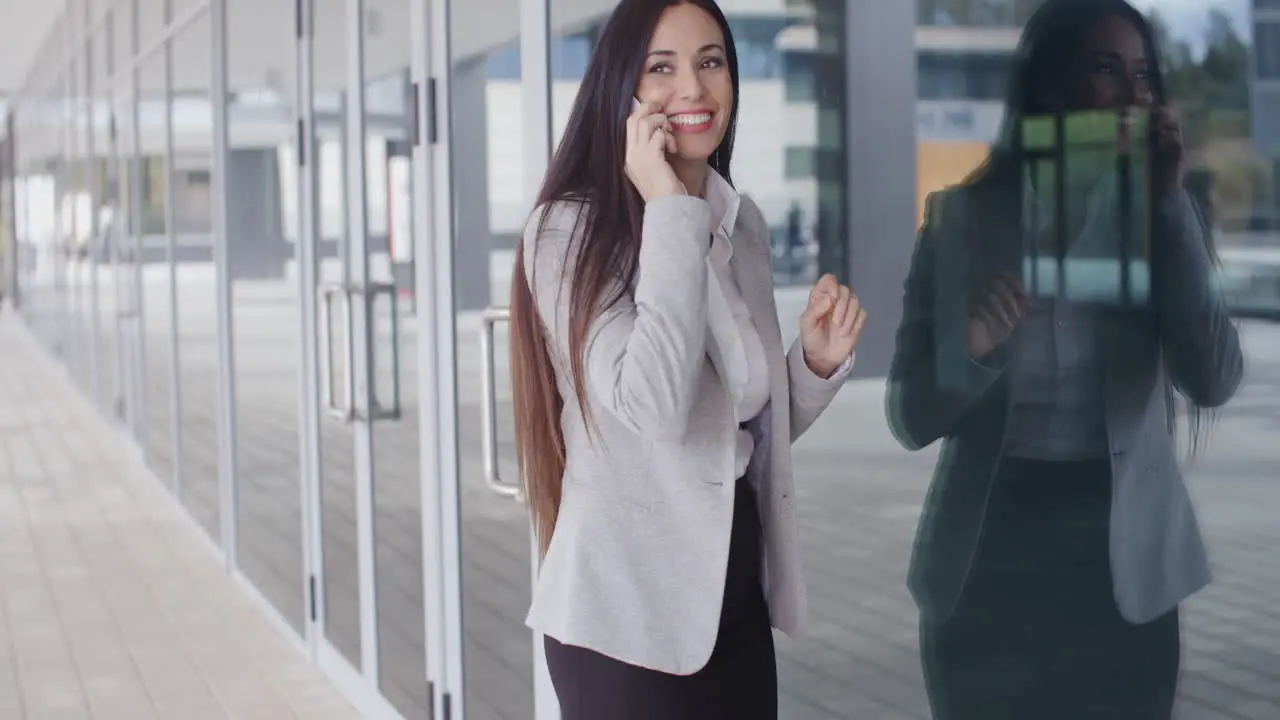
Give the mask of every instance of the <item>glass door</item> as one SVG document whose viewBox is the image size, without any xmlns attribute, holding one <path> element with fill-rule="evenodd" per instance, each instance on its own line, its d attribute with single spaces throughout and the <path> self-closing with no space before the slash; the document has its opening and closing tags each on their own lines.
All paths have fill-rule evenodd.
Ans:
<svg viewBox="0 0 1280 720">
<path fill-rule="evenodd" d="M 450 350 L 440 403 L 449 413 L 440 426 L 451 430 L 457 458 L 442 470 L 445 485 L 457 494 L 456 502 L 446 504 L 458 512 L 455 554 L 459 613 L 461 680 L 458 690 L 463 716 L 471 720 L 551 720 L 559 714 L 543 665 L 541 637 L 526 628 L 535 562 L 528 512 L 517 486 L 509 373 L 509 285 L 516 243 L 527 216 L 535 182 L 546 162 L 550 95 L 546 0 L 449 2 L 438 25 L 448 30 L 447 45 L 435 55 L 446 71 L 448 133 L 446 152 L 455 159 L 444 181 L 451 193 L 439 202 L 455 212 L 448 235 L 440 238 L 436 261 L 444 263 L 439 324 L 449 330 L 436 344 Z"/>
<path fill-rule="evenodd" d="M 423 398 L 418 380 L 419 317 L 416 312 L 416 247 L 424 230 L 415 194 L 413 170 L 420 137 L 412 71 L 412 4 L 399 0 L 359 0 L 359 44 L 360 112 L 349 116 L 361 142 L 351 155 L 350 178 L 362 178 L 354 199 L 362 238 L 361 262 L 353 263 L 356 314 L 364 326 L 366 368 L 360 372 L 367 389 L 360 393 L 361 414 L 368 423 L 369 510 L 372 575 L 373 651 L 370 655 L 379 692 L 405 718 L 430 717 L 432 700 L 428 684 L 424 553 L 423 479 L 434 480 L 434 474 L 423 475 L 419 410 Z"/>
<path fill-rule="evenodd" d="M 365 664 L 365 608 L 369 603 L 369 592 L 361 572 L 361 538 L 369 523 L 358 518 L 369 480 L 367 423 L 356 419 L 356 352 L 366 344 L 357 336 L 350 288 L 353 282 L 352 259 L 363 257 L 363 247 L 350 222 L 353 192 L 347 169 L 352 154 L 347 107 L 349 102 L 347 63 L 350 57 L 347 0 L 311 0 L 308 32 L 301 45 L 304 73 L 304 148 L 301 156 L 307 224 L 302 241 L 312 248 L 301 272 L 313 278 L 303 286 L 314 294 L 314 302 L 307 302 L 315 324 L 318 384 L 315 413 L 318 417 L 318 464 L 311 500 L 314 579 L 312 620 L 316 623 L 317 657 L 331 675 L 348 678 L 343 688 L 350 695 L 363 686 L 360 676 Z M 357 462 L 357 446 L 363 445 L 363 463 Z"/>
<path fill-rule="evenodd" d="M 312 635 L 319 662 L 367 714 L 380 717 L 428 718 L 443 707 L 442 652 L 429 610 L 437 609 L 439 554 L 435 456 L 420 418 L 434 416 L 434 382 L 419 383 L 423 364 L 418 337 L 433 337 L 434 316 L 420 312 L 418 278 L 428 270 L 422 252 L 432 228 L 423 211 L 431 158 L 422 149 L 425 125 L 421 54 L 425 47 L 425 0 L 309 0 L 303 17 L 301 107 L 304 226 L 300 258 L 308 293 L 303 313 L 314 321 L 315 387 L 314 397 L 318 466 L 309 501 L 312 577 L 315 586 Z"/>
</svg>

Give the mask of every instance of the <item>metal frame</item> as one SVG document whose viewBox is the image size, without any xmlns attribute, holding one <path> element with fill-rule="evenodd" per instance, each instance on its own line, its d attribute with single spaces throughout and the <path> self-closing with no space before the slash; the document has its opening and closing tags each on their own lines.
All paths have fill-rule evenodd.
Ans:
<svg viewBox="0 0 1280 720">
<path fill-rule="evenodd" d="M 140 25 L 135 23 L 131 36 L 132 52 L 128 63 L 120 67 L 114 68 L 116 75 L 111 79 L 116 82 L 121 74 L 139 71 L 152 56 L 164 48 L 171 47 L 171 40 L 181 35 L 188 27 L 203 18 L 206 12 L 212 13 L 214 0 L 204 0 L 187 8 L 181 15 L 173 16 L 172 0 L 165 0 L 165 9 L 169 16 L 164 28 L 155 38 L 148 39 L 144 46 L 140 41 Z M 123 0 L 134 7 L 136 12 L 138 0 Z M 217 43 L 211 47 L 211 53 L 216 56 L 219 52 Z M 222 51 L 225 57 L 225 46 Z M 215 90 L 211 87 L 211 93 Z"/>
<path fill-rule="evenodd" d="M 175 136 L 173 118 L 173 104 L 168 100 L 174 96 L 174 57 L 172 44 L 166 42 L 163 47 L 163 86 L 166 99 L 164 113 L 164 190 L 166 238 L 166 269 L 168 285 L 169 352 L 170 412 L 170 428 L 173 462 L 171 482 L 174 494 L 181 506 L 185 501 L 185 476 L 183 467 L 184 437 L 181 427 L 184 410 L 181 377 L 180 319 L 177 312 L 178 302 L 177 251 L 178 243 L 174 189 L 176 174 L 173 159 L 175 152 Z M 164 10 L 167 21 L 172 17 L 172 0 L 164 0 Z"/>
<path fill-rule="evenodd" d="M 483 457 L 484 481 L 489 490 L 500 496 L 523 502 L 521 486 L 517 483 L 508 483 L 502 477 L 499 465 L 499 456 L 497 444 L 497 433 L 495 333 L 497 323 L 510 321 L 510 310 L 506 307 L 488 307 L 481 313 L 482 327 L 480 337 L 482 382 L 481 388 L 482 451 Z"/>
<path fill-rule="evenodd" d="M 354 393 L 356 406 L 354 466 L 355 470 L 358 592 L 360 600 L 361 670 L 377 689 L 380 676 L 376 611 L 377 607 L 375 569 L 373 473 L 373 429 L 369 411 L 373 394 L 371 299 L 367 292 L 369 281 L 366 176 L 364 58 L 364 0 L 346 0 L 347 62 L 347 124 L 348 140 L 345 144 L 347 181 L 345 200 L 347 204 L 348 253 L 343 259 L 350 271 L 349 300 L 353 306 L 348 342 L 354 346 L 352 373 L 355 379 Z"/>
<path fill-rule="evenodd" d="M 419 190 L 414 202 L 421 209 L 425 231 L 415 247 L 417 280 L 419 385 L 430 389 L 426 397 L 419 396 L 420 432 L 424 443 L 423 490 L 424 580 L 433 602 L 426 604 L 428 636 L 428 674 L 435 677 L 434 716 L 447 719 L 466 718 L 463 647 L 463 621 L 461 567 L 460 467 L 458 453 L 453 247 L 454 231 L 451 130 L 451 0 L 414 0 L 422 16 L 413 53 L 427 91 L 419 93 L 419 133 L 425 140 L 415 154 L 426 161 L 414 164 Z"/>
<path fill-rule="evenodd" d="M 119 244 L 120 220 L 125 216 L 120 209 L 120 147 L 119 124 L 116 120 L 116 95 L 118 83 L 109 82 L 102 95 L 108 118 L 108 134 L 104 151 L 104 160 L 108 168 L 108 188 L 114 220 L 108 247 L 109 254 L 114 254 L 114 247 Z M 116 281 L 115 266 L 109 259 L 104 268 L 95 257 L 93 261 L 93 288 L 93 304 L 95 308 L 95 322 L 100 325 L 94 342 L 104 342 L 99 296 L 101 291 L 101 273 L 109 273 L 113 289 Z M 106 368 L 101 362 L 92 369 L 96 385 L 95 399 L 102 412 L 110 414 L 111 402 L 110 398 L 115 396 L 115 379 L 105 376 Z M 115 62 L 115 34 L 113 30 L 118 19 L 118 9 L 113 9 L 106 17 L 106 32 L 103 41 L 109 73 Z M 117 331 L 114 310 L 106 323 L 113 333 Z"/>
<path fill-rule="evenodd" d="M 130 70 L 123 78 L 116 81 L 115 87 L 125 87 L 129 116 L 127 149 L 123 154 L 118 135 L 116 151 L 122 154 L 119 167 L 128 189 L 126 196 L 129 206 L 122 214 L 131 221 L 116 240 L 108 246 L 112 283 L 112 315 L 115 361 L 106 411 L 114 421 L 117 413 L 116 404 L 123 403 L 126 396 L 126 362 L 121 293 L 123 285 L 121 269 L 121 246 L 126 240 L 132 244 L 134 235 L 141 235 L 139 208 L 139 153 L 137 128 L 140 108 L 138 74 Z M 129 0 L 126 21 L 130 28 L 130 52 L 136 52 L 139 0 Z"/>
<path fill-rule="evenodd" d="M 320 446 L 322 413 L 353 425 L 356 421 L 354 395 L 354 343 L 353 320 L 349 307 L 351 278 L 349 260 L 351 253 L 349 212 L 343 214 L 348 226 L 338 241 L 341 279 L 334 287 L 320 285 L 318 251 L 323 229 L 319 213 L 320 198 L 319 175 L 321 134 L 317 129 L 314 95 L 314 43 L 316 20 L 315 0 L 303 0 L 301 21 L 297 23 L 301 93 L 305 93 L 301 105 L 301 188 L 305 205 L 300 244 L 300 288 L 303 293 L 304 353 L 311 354 L 303 381 L 308 386 L 303 396 L 303 467 L 309 468 L 304 479 L 308 526 L 305 554 L 310 564 L 307 582 L 313 610 L 308 626 L 310 651 L 315 662 L 364 714 L 379 717 L 395 716 L 389 704 L 369 685 L 360 668 L 350 662 L 328 639 L 325 576 L 323 485 L 323 460 Z M 331 401 L 322 394 L 322 387 L 332 387 L 331 366 L 323 338 L 330 332 L 327 326 L 322 333 L 317 325 L 329 321 L 320 305 L 322 293 L 331 294 L 343 303 L 346 376 L 345 403 L 340 413 L 328 412 Z M 343 142 L 341 202 L 350 204 L 349 142 Z M 359 588 L 357 597 L 360 605 L 361 667 L 363 664 L 365 588 Z M 350 101 L 344 97 L 344 112 L 339 134 L 343 139 L 352 135 L 345 122 L 350 116 Z M 357 460 L 355 471 L 357 478 L 366 477 Z M 344 6 L 344 18 L 351 10 Z"/>
<path fill-rule="evenodd" d="M 83 263 L 75 257 L 76 243 L 81 230 L 76 195 L 83 191 L 84 178 L 81 116 L 82 102 L 86 89 L 81 73 L 83 69 L 83 47 L 78 36 L 82 20 L 82 7 L 71 1 L 65 10 L 70 21 L 65 27 L 67 46 L 67 71 L 64 76 L 67 87 L 64 103 L 66 113 L 64 131 L 64 174 L 67 184 L 64 189 L 73 192 L 69 232 L 71 236 L 65 249 L 68 304 L 67 362 L 73 378 L 79 383 L 86 383 L 84 338 L 85 303 L 83 281 Z"/>
<path fill-rule="evenodd" d="M 147 441 L 146 360 L 146 333 L 144 291 L 142 280 L 141 251 L 144 233 L 141 221 L 143 194 L 140 190 L 144 159 L 141 122 L 141 67 L 134 67 L 132 88 L 132 103 L 133 121 L 131 125 L 134 179 L 138 182 L 130 196 L 134 214 L 139 220 L 136 231 L 132 236 L 124 266 L 126 276 L 121 288 L 131 304 L 127 307 L 118 309 L 117 315 L 120 319 L 120 332 L 118 346 L 122 348 L 122 364 L 119 372 L 123 380 L 125 414 L 136 441 L 145 450 Z M 140 21 L 138 0 L 133 0 L 133 20 L 135 29 Z M 127 335 L 124 328 L 127 323 L 132 330 Z M 137 43 L 135 30 L 134 47 Z M 117 269 L 121 260 L 117 258 Z"/>
<path fill-rule="evenodd" d="M 98 359 L 98 352 L 101 346 L 101 312 L 99 300 L 101 270 L 97 253 L 91 250 L 89 257 L 90 317 L 89 370 L 90 376 L 89 387 L 93 398 L 101 407 L 102 401 L 102 385 Z M 93 68 L 97 43 L 97 35 L 92 16 L 92 4 L 85 4 L 86 30 L 83 41 L 84 63 L 86 70 L 86 95 L 89 106 L 89 114 L 87 132 L 87 153 L 90 158 L 96 158 L 97 112 L 98 94 L 102 89 L 95 87 Z M 96 238 L 100 230 L 96 210 L 90 214 L 91 237 Z M 106 88 L 107 97 L 110 98 L 110 89 Z M 106 71 L 110 72 L 110 57 Z M 104 163 L 110 161 L 104 154 Z M 112 108 L 109 101 L 105 107 Z M 109 153 L 115 148 L 108 148 Z"/>
<path fill-rule="evenodd" d="M 229 185 L 227 176 L 228 134 L 227 43 L 227 17 L 226 0 L 210 0 L 208 12 L 211 36 L 211 55 L 210 102 L 212 114 L 212 228 L 217 300 L 217 341 L 219 346 L 217 371 L 219 514 L 219 527 L 222 548 L 229 568 L 237 568 L 236 461 L 236 380 L 234 370 L 234 320 L 232 310 L 233 301 L 229 266 L 229 244 L 226 239 Z"/>
<path fill-rule="evenodd" d="M 364 58 L 364 0 L 345 0 L 345 25 L 347 56 L 343 133 L 343 200 L 346 204 L 346 235 L 340 246 L 342 281 L 319 286 L 317 276 L 320 235 L 318 137 L 314 99 L 314 48 L 315 6 L 306 1 L 299 24 L 298 54 L 301 71 L 302 192 L 305 209 L 301 291 L 305 303 L 304 353 L 310 355 L 305 376 L 316 379 L 304 393 L 302 411 L 306 417 L 303 447 L 306 482 L 308 585 L 315 582 L 315 613 L 308 629 L 308 643 L 316 661 L 351 701 L 370 717 L 401 717 L 381 693 L 377 609 L 373 442 L 374 423 L 400 417 L 399 360 L 395 358 L 395 387 L 390 407 L 379 407 L 374 378 L 374 303 L 384 293 L 392 298 L 392 313 L 397 311 L 394 286 L 370 282 L 366 184 Z M 359 666 L 353 666 L 329 641 L 325 631 L 324 594 L 325 570 L 323 536 L 324 527 L 319 446 L 321 412 L 349 424 L 353 428 L 355 482 L 360 653 Z M 343 398 L 334 397 L 331 360 L 330 316 L 333 301 L 342 302 L 345 360 Z M 422 509 L 425 536 L 430 510 Z M 424 606 L 433 606 L 431 595 L 424 593 Z M 399 353 L 398 339 L 393 339 L 392 353 Z M 398 320 L 393 320 L 393 333 L 398 336 Z"/>
</svg>

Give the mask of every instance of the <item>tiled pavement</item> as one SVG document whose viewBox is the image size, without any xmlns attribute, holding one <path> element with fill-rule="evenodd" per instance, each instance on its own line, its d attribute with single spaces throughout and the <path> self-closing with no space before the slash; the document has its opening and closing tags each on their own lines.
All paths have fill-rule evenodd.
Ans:
<svg viewBox="0 0 1280 720">
<path fill-rule="evenodd" d="M 914 610 L 905 588 L 905 572 L 912 536 L 935 453 L 900 450 L 884 429 L 882 384 L 852 383 L 796 449 L 798 490 L 813 623 L 805 639 L 779 641 L 782 717 L 788 720 L 895 720 L 928 718 L 920 674 Z M 1273 720 L 1280 716 L 1280 529 L 1273 510 L 1280 505 L 1280 387 L 1280 326 L 1251 323 L 1244 328 L 1250 378 L 1223 414 L 1207 451 L 1186 470 L 1215 562 L 1216 582 L 1186 605 L 1179 720 Z M 463 464 L 462 533 L 468 720 L 527 720 L 530 716 L 530 639 L 522 624 L 529 597 L 527 529 L 521 508 L 486 491 L 481 478 L 474 318 L 459 318 L 460 456 Z M 238 476 L 246 494 L 241 508 L 260 507 L 241 528 L 240 547 L 255 560 L 246 571 L 288 618 L 300 613 L 297 512 L 296 380 L 278 360 L 296 356 L 296 324 L 262 306 L 244 304 L 238 312 Z M 414 378 L 405 378 L 406 419 L 378 426 L 379 595 L 396 598 L 378 610 L 384 655 L 408 667 L 419 658 L 421 593 L 414 590 L 417 567 Z M 215 479 L 209 326 L 185 317 L 182 328 L 187 504 L 199 517 L 212 518 Z M 350 501 L 350 437 L 337 426 L 325 424 L 326 548 L 333 556 L 331 597 L 351 599 L 353 511 Z M 167 378 L 159 371 L 149 374 L 155 425 L 167 425 Z M 332 619 L 336 645 L 351 653 L 352 611 Z M 508 406 L 500 408 L 502 467 L 512 473 Z M 147 444 L 152 458 L 163 459 L 170 443 L 166 433 L 153 427 Z M 412 718 L 414 687 L 383 687 Z M 415 342 L 405 337 L 401 368 L 412 368 Z M 166 348 L 165 339 L 149 337 L 151 347 Z"/>
<path fill-rule="evenodd" d="M 359 717 L 328 682 L 250 600 L 147 468 L 66 379 L 65 374 L 7 312 L 0 320 L 0 407 L 5 408 L 0 424 L 0 718 L 37 720 L 260 719 L 338 720 Z"/>
</svg>

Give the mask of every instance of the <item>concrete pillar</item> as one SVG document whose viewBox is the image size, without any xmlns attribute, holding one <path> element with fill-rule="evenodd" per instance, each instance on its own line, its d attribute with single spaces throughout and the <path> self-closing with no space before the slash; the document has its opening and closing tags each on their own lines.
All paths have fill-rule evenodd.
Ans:
<svg viewBox="0 0 1280 720">
<path fill-rule="evenodd" d="M 278 155 L 273 148 L 235 148 L 229 150 L 227 160 L 228 185 L 227 190 L 227 215 L 228 271 L 232 281 L 245 278 L 267 279 L 284 277 L 286 260 L 292 252 L 283 235 Z"/>
<path fill-rule="evenodd" d="M 818 0 L 821 14 L 844 8 L 845 138 L 847 172 L 844 215 L 847 231 L 847 268 L 844 277 L 861 299 L 870 317 L 859 345 L 856 375 L 863 377 L 883 377 L 887 372 L 894 346 L 894 335 L 901 315 L 903 284 L 913 249 L 916 227 L 916 92 L 915 3 L 878 0 Z"/>
<path fill-rule="evenodd" d="M 818 241 L 818 273 L 834 273 L 842 282 L 849 283 L 849 224 L 846 208 L 849 185 L 849 165 L 848 126 L 841 123 L 820 122 L 818 128 L 818 143 L 814 151 L 814 172 L 818 181 L 817 216 L 815 220 L 815 231 Z M 850 69 L 845 55 L 846 13 L 845 3 L 839 0 L 823 0 L 815 5 L 815 26 L 819 35 L 813 68 L 815 74 L 814 85 L 821 90 L 817 93 L 818 117 L 843 116 L 848 110 L 849 85 L 845 79 Z"/>
</svg>

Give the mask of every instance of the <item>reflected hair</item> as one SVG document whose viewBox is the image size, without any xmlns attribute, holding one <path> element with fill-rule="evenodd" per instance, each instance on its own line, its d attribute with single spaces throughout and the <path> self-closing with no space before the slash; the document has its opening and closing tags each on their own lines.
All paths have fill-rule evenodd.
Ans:
<svg viewBox="0 0 1280 720">
<path fill-rule="evenodd" d="M 1028 20 L 1017 47 L 1005 100 L 1005 110 L 998 134 L 988 159 L 964 180 L 962 185 L 971 186 L 1018 181 L 1023 163 L 1021 130 L 1024 119 L 1050 112 L 1041 102 L 1037 89 L 1046 85 L 1061 87 L 1065 82 L 1064 71 L 1092 28 L 1105 17 L 1116 16 L 1128 21 L 1138 32 L 1144 41 L 1151 93 L 1157 105 L 1168 102 L 1161 52 L 1153 25 L 1145 15 L 1126 0 L 1046 0 Z M 1170 434 L 1176 434 L 1179 396 L 1186 407 L 1188 422 L 1188 455 L 1193 458 L 1207 441 L 1208 432 L 1217 416 L 1215 410 L 1196 405 L 1169 381 L 1164 388 Z M 1215 265 L 1220 264 L 1211 228 L 1205 226 L 1202 233 L 1210 257 Z M 1197 216 L 1203 225 L 1203 212 L 1197 207 Z"/>
<path fill-rule="evenodd" d="M 1063 74 L 1093 26 L 1108 16 L 1117 16 L 1131 23 L 1144 40 L 1151 92 L 1157 104 L 1167 101 L 1160 51 L 1153 26 L 1144 15 L 1126 0 L 1046 0 L 1029 18 L 1015 50 L 1009 81 L 1004 100 L 1004 113 L 989 159 L 965 180 L 965 184 L 974 184 L 990 179 L 1008 179 L 1008 173 L 1017 173 L 1022 164 L 1021 129 L 1026 118 L 1049 113 L 1036 89 L 1046 86 L 1061 86 L 1067 81 Z"/>
<path fill-rule="evenodd" d="M 576 252 L 569 284 L 569 368 L 579 411 L 589 430 L 592 426 L 585 376 L 585 352 L 591 323 L 632 289 L 638 272 L 644 203 L 625 173 L 626 124 L 654 31 L 666 9 L 687 3 L 707 12 L 721 28 L 735 101 L 739 91 L 738 58 L 728 22 L 715 0 L 621 0 L 604 25 L 590 59 L 561 140 L 550 163 L 534 206 L 540 209 L 562 201 L 582 205 L 573 235 L 581 241 L 569 243 L 568 252 Z M 566 451 L 560 416 L 565 412 L 545 331 L 551 319 L 540 317 L 526 273 L 524 233 L 516 250 L 511 289 L 511 371 L 518 470 L 541 553 L 545 554 L 552 537 L 560 505 Z M 724 138 L 708 160 L 712 169 L 732 183 L 730 171 L 738 108 L 734 102 Z M 541 236 L 549 211 L 541 214 L 536 235 Z"/>
</svg>

